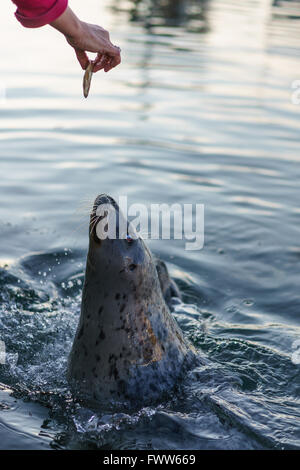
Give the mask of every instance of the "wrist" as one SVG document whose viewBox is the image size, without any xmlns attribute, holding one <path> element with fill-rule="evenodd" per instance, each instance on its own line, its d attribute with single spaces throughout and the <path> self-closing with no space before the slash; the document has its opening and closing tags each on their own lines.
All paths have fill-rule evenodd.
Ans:
<svg viewBox="0 0 300 470">
<path fill-rule="evenodd" d="M 68 6 L 64 13 L 58 18 L 50 24 L 53 27 L 65 35 L 65 36 L 68 41 L 77 42 L 81 36 L 83 27 L 83 23 L 79 19 Z"/>
<path fill-rule="evenodd" d="M 81 43 L 82 41 L 83 32 L 84 28 L 84 22 L 79 21 L 75 23 L 63 33 L 65 36 L 67 41 L 74 47 L 75 47 Z"/>
</svg>

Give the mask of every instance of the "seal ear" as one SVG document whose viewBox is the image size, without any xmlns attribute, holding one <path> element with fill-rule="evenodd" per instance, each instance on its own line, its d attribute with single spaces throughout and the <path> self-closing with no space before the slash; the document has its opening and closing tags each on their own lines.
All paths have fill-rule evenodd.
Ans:
<svg viewBox="0 0 300 470">
<path fill-rule="evenodd" d="M 172 297 L 176 297 L 181 299 L 181 294 L 175 281 L 170 278 L 166 264 L 160 259 L 155 259 L 155 264 L 163 296 L 168 306 L 170 306 L 170 302 Z"/>
</svg>

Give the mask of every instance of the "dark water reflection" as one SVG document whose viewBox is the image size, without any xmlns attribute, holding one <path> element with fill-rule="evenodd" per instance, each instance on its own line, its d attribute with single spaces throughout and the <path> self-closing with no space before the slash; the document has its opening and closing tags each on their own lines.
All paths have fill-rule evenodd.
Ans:
<svg viewBox="0 0 300 470">
<path fill-rule="evenodd" d="M 207 28 L 207 15 L 206 13 L 209 6 L 209 0 L 167 0 L 163 1 L 159 0 L 152 0 L 148 1 L 142 0 L 133 0 L 127 3 L 127 8 L 123 8 L 124 3 L 118 0 L 114 0 L 111 7 L 113 11 L 118 12 L 124 10 L 127 12 L 130 21 L 144 24 L 146 28 L 151 28 L 151 26 L 162 25 L 175 27 L 176 26 L 184 26 L 195 32 L 204 32 Z"/>
<path fill-rule="evenodd" d="M 292 362 L 293 345 L 300 337 L 299 253 L 299 130 L 300 105 L 292 104 L 292 83 L 298 76 L 300 48 L 299 19 L 284 10 L 273 10 L 269 1 L 135 1 L 74 2 L 74 9 L 89 20 L 106 22 L 114 41 L 122 46 L 124 57 L 122 67 L 110 74 L 95 75 L 88 101 L 81 97 L 81 74 L 67 46 L 52 30 L 22 31 L 4 6 L 0 26 L 7 39 L 7 48 L 0 51 L 1 82 L 7 91 L 0 107 L 1 202 L 0 217 L 0 339 L 5 341 L 10 360 L 0 371 L 0 434 L 2 447 L 111 448 L 300 448 L 299 403 L 299 364 Z M 129 202 L 205 203 L 205 246 L 200 252 L 185 251 L 182 241 L 148 241 L 153 251 L 167 261 L 184 294 L 184 303 L 176 306 L 175 316 L 206 362 L 191 372 L 170 399 L 156 407 L 118 414 L 100 413 L 72 404 L 65 382 L 65 366 L 79 312 L 87 239 L 88 211 L 94 196 L 101 192 L 129 196 Z M 5 387 L 19 389 L 14 402 Z M 20 398 L 30 396 L 30 410 Z M 31 54 L 19 54 L 19 43 Z"/>
</svg>

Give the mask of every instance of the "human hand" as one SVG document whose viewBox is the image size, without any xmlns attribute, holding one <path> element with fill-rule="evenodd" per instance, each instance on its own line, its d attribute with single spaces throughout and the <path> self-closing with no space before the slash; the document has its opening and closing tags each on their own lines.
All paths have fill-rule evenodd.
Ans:
<svg viewBox="0 0 300 470">
<path fill-rule="evenodd" d="M 86 69 L 89 63 L 87 52 L 93 52 L 97 54 L 97 58 L 91 62 L 94 64 L 93 71 L 94 73 L 102 69 L 107 72 L 121 63 L 120 48 L 111 43 L 108 31 L 99 26 L 80 21 L 70 8 L 69 6 L 61 16 L 51 23 L 51 26 L 63 33 L 67 41 L 74 49 L 78 60 L 82 68 Z"/>
<path fill-rule="evenodd" d="M 99 26 L 81 22 L 81 26 L 75 37 L 73 36 L 66 36 L 67 41 L 74 49 L 78 60 L 82 68 L 84 69 L 88 66 L 89 60 L 86 52 L 93 52 L 97 53 L 97 57 L 93 61 L 94 66 L 93 69 L 93 73 L 94 73 L 102 69 L 107 72 L 121 63 L 120 48 L 111 43 L 108 31 Z"/>
</svg>

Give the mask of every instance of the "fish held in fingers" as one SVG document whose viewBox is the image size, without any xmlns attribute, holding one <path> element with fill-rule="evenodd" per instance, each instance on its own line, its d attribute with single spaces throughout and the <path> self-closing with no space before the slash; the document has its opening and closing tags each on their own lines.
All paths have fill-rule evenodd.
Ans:
<svg viewBox="0 0 300 470">
<path fill-rule="evenodd" d="M 85 71 L 83 79 L 83 93 L 85 98 L 87 98 L 89 93 L 91 82 L 93 71 L 94 64 L 90 61 Z"/>
</svg>

